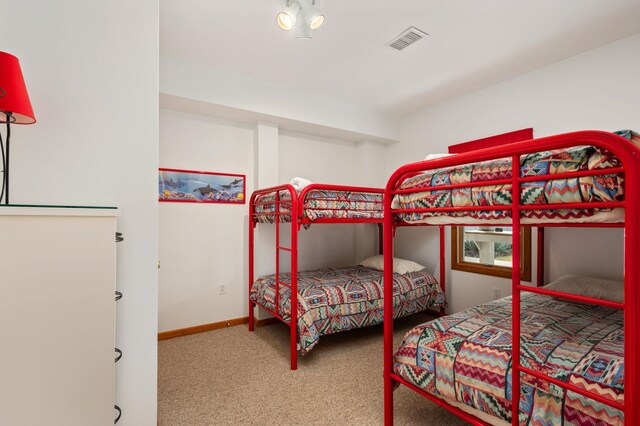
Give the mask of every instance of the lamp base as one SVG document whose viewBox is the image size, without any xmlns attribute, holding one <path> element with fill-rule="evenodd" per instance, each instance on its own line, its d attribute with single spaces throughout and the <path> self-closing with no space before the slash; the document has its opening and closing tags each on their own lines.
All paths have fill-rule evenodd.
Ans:
<svg viewBox="0 0 640 426">
<path fill-rule="evenodd" d="M 0 151 L 2 162 L 2 178 L 3 176 L 2 186 L 0 192 L 0 204 L 9 204 L 9 187 L 10 149 L 11 123 L 16 120 L 10 113 L 6 113 L 6 138 L 4 141 L 0 133 Z"/>
</svg>

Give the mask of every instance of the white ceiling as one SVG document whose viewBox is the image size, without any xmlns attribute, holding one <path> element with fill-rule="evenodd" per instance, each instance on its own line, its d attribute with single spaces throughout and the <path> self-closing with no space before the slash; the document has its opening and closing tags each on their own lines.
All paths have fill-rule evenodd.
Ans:
<svg viewBox="0 0 640 426">
<path fill-rule="evenodd" d="M 226 73 L 231 73 L 268 84 L 307 92 L 311 96 L 327 97 L 398 117 L 532 70 L 633 34 L 640 32 L 640 0 L 318 0 L 318 6 L 326 15 L 325 25 L 313 32 L 313 40 L 300 40 L 276 27 L 275 16 L 285 0 L 160 0 L 160 52 L 163 56 L 198 64 Z M 431 34 L 402 52 L 395 51 L 384 45 L 410 25 Z"/>
</svg>

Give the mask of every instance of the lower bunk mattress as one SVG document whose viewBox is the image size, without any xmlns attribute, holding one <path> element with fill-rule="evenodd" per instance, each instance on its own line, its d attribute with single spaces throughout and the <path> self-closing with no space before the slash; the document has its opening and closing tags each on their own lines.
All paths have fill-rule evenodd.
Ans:
<svg viewBox="0 0 640 426">
<path fill-rule="evenodd" d="M 297 303 L 299 350 L 304 355 L 315 346 L 322 335 L 383 323 L 383 271 L 362 266 L 354 267 L 328 268 L 298 273 L 298 292 Z M 394 274 L 394 317 L 398 318 L 431 308 L 440 308 L 446 305 L 445 296 L 435 278 L 424 270 L 402 274 Z M 259 278 L 254 283 L 250 292 L 250 300 L 259 304 L 276 313 L 275 305 L 276 281 L 275 274 Z M 279 306 L 277 312 L 288 322 L 291 314 L 291 289 L 281 285 L 279 291 Z M 280 282 L 290 283 L 291 277 L 290 273 L 280 273 Z"/>
<path fill-rule="evenodd" d="M 511 297 L 507 297 L 417 326 L 406 334 L 402 344 L 394 356 L 394 372 L 417 387 L 441 398 L 456 401 L 511 423 L 512 338 L 511 333 Z M 521 365 L 620 403 L 624 402 L 623 314 L 621 310 L 571 302 L 543 295 L 523 294 L 521 314 Z M 526 374 L 522 374 L 518 421 L 522 425 L 560 425 L 564 424 L 595 425 L 623 425 L 623 412 L 606 405 Z"/>
</svg>

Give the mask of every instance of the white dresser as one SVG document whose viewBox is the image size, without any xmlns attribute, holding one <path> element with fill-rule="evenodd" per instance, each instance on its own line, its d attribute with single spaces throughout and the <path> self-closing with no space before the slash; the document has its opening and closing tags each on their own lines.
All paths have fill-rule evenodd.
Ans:
<svg viewBox="0 0 640 426">
<path fill-rule="evenodd" d="M 114 401 L 115 385 L 114 372 L 116 247 L 115 239 L 117 208 L 101 208 L 27 206 L 0 206 L 0 425 L 66 425 L 112 425 L 114 420 Z"/>
</svg>

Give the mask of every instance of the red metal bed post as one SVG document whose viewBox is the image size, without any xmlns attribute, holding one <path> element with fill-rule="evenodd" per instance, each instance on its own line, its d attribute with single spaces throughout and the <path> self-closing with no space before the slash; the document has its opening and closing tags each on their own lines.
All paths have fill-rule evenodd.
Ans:
<svg viewBox="0 0 640 426">
<path fill-rule="evenodd" d="M 634 152 L 623 164 L 625 168 L 625 217 L 624 240 L 624 342 L 625 379 L 624 397 L 625 401 L 625 424 L 631 426 L 640 424 L 640 406 L 638 402 L 640 397 L 640 365 L 638 350 L 640 343 L 640 285 L 640 274 L 638 268 L 638 262 L 640 258 L 640 172 L 640 159 Z"/>
<path fill-rule="evenodd" d="M 393 219 L 391 212 L 391 204 L 385 195 L 383 220 L 384 246 L 383 250 L 384 256 L 384 341 L 383 353 L 384 365 L 383 369 L 384 391 L 384 422 L 385 426 L 393 426 L 393 380 L 391 376 L 393 367 L 392 359 L 393 357 L 393 230 L 394 226 Z M 394 188 L 395 182 L 392 176 L 387 186 L 387 190 L 386 194 L 390 194 Z"/>
<path fill-rule="evenodd" d="M 545 232 L 544 227 L 539 226 L 537 229 L 537 286 L 540 287 L 544 286 L 544 279 L 545 257 L 544 242 Z"/>
<path fill-rule="evenodd" d="M 249 223 L 248 236 L 249 240 L 248 253 L 249 273 L 248 274 L 249 284 L 248 295 L 250 295 L 254 280 L 254 232 L 255 224 L 253 212 L 254 204 L 254 196 L 252 196 L 249 205 Z M 255 304 L 249 297 L 249 319 L 248 326 L 250 332 L 254 331 L 254 310 Z"/>
<path fill-rule="evenodd" d="M 290 342 L 291 362 L 290 370 L 297 370 L 297 327 L 298 313 L 297 309 L 298 293 L 297 289 L 298 273 L 298 242 L 299 220 L 299 211 L 303 211 L 299 208 L 298 201 L 303 204 L 304 200 L 303 196 L 296 200 L 294 189 L 290 188 L 291 196 L 291 228 L 290 267 L 291 271 L 290 294 Z"/>
<path fill-rule="evenodd" d="M 520 282 L 521 258 L 521 242 L 520 211 L 520 155 L 515 153 L 512 157 L 512 207 L 511 211 L 512 217 L 512 373 L 512 391 L 511 395 L 512 401 L 512 425 L 517 426 L 519 422 L 520 378 L 520 292 L 519 288 Z"/>
<path fill-rule="evenodd" d="M 445 275 L 446 277 L 445 270 L 445 226 L 440 224 L 439 229 L 439 234 L 440 256 L 440 286 L 442 291 L 446 294 L 445 287 L 446 289 L 445 280 Z M 441 306 L 440 311 L 440 316 L 445 315 L 445 308 Z"/>
<path fill-rule="evenodd" d="M 280 304 L 280 257 L 279 259 L 280 244 L 279 240 L 280 234 L 280 191 L 276 189 L 275 198 L 275 265 L 275 295 L 274 304 L 275 302 L 274 311 L 279 314 Z"/>
</svg>

